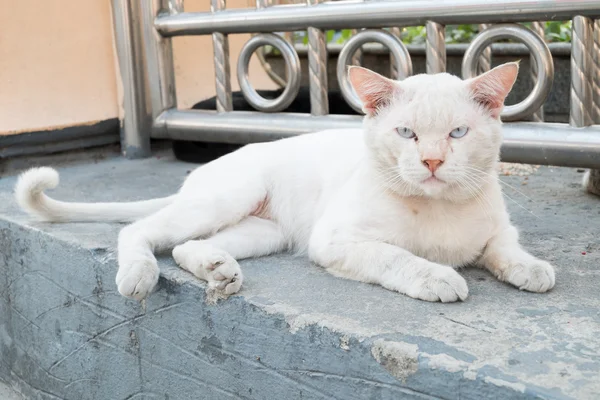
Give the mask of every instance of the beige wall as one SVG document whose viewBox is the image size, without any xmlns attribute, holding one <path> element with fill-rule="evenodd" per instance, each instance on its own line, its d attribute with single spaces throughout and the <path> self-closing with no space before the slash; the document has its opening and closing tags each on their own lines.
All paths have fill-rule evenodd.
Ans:
<svg viewBox="0 0 600 400">
<path fill-rule="evenodd" d="M 5 133 L 46 129 L 112 118 L 117 114 L 116 98 L 115 67 L 113 58 L 110 9 L 108 0 L 42 0 L 0 0 L 0 24 L 2 31 L 0 38 L 0 132 Z"/>
<path fill-rule="evenodd" d="M 118 102 L 110 5 L 110 0 L 0 0 L 0 9 L 7 12 L 0 12 L 0 25 L 2 29 L 0 36 L 0 135 L 42 130 L 52 130 L 62 127 L 87 124 L 117 116 Z M 210 36 L 174 38 L 175 67 L 177 80 L 177 93 L 180 107 L 188 107 L 195 102 L 214 95 L 212 44 Z M 252 82 L 259 88 L 274 88 L 273 84 L 254 59 L 250 69 Z M 235 35 L 230 38 L 232 74 L 235 78 L 235 64 L 240 50 L 249 35 Z M 209 0 L 186 0 L 186 11 L 209 11 Z M 229 0 L 229 7 L 246 7 L 247 0 Z M 233 79 L 234 90 L 238 89 L 237 80 Z"/>
</svg>

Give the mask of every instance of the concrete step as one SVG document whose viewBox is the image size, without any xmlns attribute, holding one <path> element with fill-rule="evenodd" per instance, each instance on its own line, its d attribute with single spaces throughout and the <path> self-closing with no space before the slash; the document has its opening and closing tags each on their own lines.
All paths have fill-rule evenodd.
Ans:
<svg viewBox="0 0 600 400">
<path fill-rule="evenodd" d="M 600 277 L 600 205 L 598 198 L 585 194 L 578 185 L 581 174 L 572 169 L 540 168 L 528 178 L 512 176 L 502 178 L 528 197 L 507 189 L 506 193 L 521 205 L 507 201 L 527 249 L 557 265 L 557 287 L 547 295 L 521 292 L 492 278 L 488 273 L 474 268 L 462 270 L 471 290 L 467 302 L 451 304 L 425 303 L 374 286 L 336 278 L 303 258 L 284 255 L 241 262 L 247 280 L 240 294 L 215 305 L 205 304 L 204 284 L 176 268 L 169 256 L 160 258 L 162 273 L 158 291 L 142 304 L 120 297 L 115 288 L 117 224 L 51 224 L 34 222 L 16 208 L 11 193 L 16 177 L 0 178 L 0 377 L 29 398 L 54 399 L 312 399 L 594 399 L 600 391 L 600 301 L 598 281 Z M 192 166 L 164 157 L 138 161 L 111 158 L 95 163 L 61 167 L 61 186 L 52 194 L 60 199 L 109 201 L 151 198 L 175 191 Z"/>
</svg>

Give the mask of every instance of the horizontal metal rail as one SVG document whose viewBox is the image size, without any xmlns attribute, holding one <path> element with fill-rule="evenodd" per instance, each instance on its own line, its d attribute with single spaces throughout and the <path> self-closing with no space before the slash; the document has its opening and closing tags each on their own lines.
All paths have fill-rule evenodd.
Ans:
<svg viewBox="0 0 600 400">
<path fill-rule="evenodd" d="M 363 117 L 344 115 L 311 116 L 307 114 L 282 113 L 268 114 L 257 112 L 237 112 L 219 113 L 211 111 L 193 110 L 171 110 L 164 111 L 156 120 L 156 128 L 151 137 L 164 139 L 191 140 L 210 142 L 246 144 L 253 142 L 264 142 L 327 129 L 361 129 Z M 501 154 L 502 160 L 508 162 L 590 168 L 600 168 L 600 125 L 578 128 L 572 127 L 566 124 L 521 122 L 503 124 L 504 141 Z"/>
<path fill-rule="evenodd" d="M 268 113 L 236 111 L 228 113 L 219 113 L 201 110 L 178 110 L 172 109 L 166 111 L 157 118 L 152 134 L 153 138 L 168 138 L 172 139 L 245 144 L 255 142 L 264 142 L 327 129 L 353 129 L 361 127 L 362 116 L 340 115 L 312 116 L 308 114 L 288 113 Z"/>
<path fill-rule="evenodd" d="M 440 1 L 407 0 L 403 1 L 364 2 L 346 1 L 326 2 L 310 6 L 303 5 L 277 6 L 259 10 L 248 9 L 228 10 L 216 12 L 166 14 L 157 17 L 154 22 L 158 32 L 164 36 L 193 35 L 207 35 L 216 32 L 225 34 L 236 33 L 266 33 L 271 32 L 301 30 L 309 27 L 323 29 L 377 28 L 393 26 L 424 25 L 429 19 L 441 24 L 518 22 L 561 20 L 570 19 L 574 16 L 600 17 L 600 0 L 462 0 Z"/>
</svg>

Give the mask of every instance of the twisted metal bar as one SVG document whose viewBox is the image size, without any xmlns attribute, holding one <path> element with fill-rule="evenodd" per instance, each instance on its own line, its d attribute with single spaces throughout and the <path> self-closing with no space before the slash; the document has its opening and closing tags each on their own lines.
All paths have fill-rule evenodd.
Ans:
<svg viewBox="0 0 600 400">
<path fill-rule="evenodd" d="M 351 58 L 350 65 L 355 66 L 361 66 L 363 62 L 363 53 L 362 48 L 358 48 Z M 360 31 L 359 29 L 353 29 L 351 32 L 351 36 L 353 36 L 357 35 Z M 391 66 L 391 70 L 393 74 L 393 66 Z M 362 0 L 365 1 L 371 1 L 369 0 Z"/>
<path fill-rule="evenodd" d="M 390 51 L 390 75 L 391 79 L 398 80 L 399 76 L 395 61 Z M 401 38 L 401 29 L 398 27 L 393 27 L 390 29 L 390 33 L 399 39 Z"/>
<path fill-rule="evenodd" d="M 277 84 L 280 88 L 284 88 L 287 83 L 287 77 L 281 77 L 272 69 L 271 65 L 267 61 L 265 57 L 264 47 L 260 47 L 255 53 L 263 69 L 267 74 L 272 81 Z M 256 0 L 255 5 L 257 10 L 265 8 L 271 6 L 271 0 Z M 288 43 L 293 44 L 293 32 L 285 32 L 284 35 L 285 38 Z"/>
<path fill-rule="evenodd" d="M 593 74 L 593 88 L 594 120 L 595 124 L 600 124 L 600 18 L 594 21 L 594 35 L 593 58 L 594 63 Z"/>
<path fill-rule="evenodd" d="M 445 26 L 429 20 L 426 24 L 426 73 L 429 74 L 441 73 L 446 71 L 446 58 L 445 35 Z"/>
<path fill-rule="evenodd" d="M 532 83 L 534 84 L 537 82 L 538 78 L 537 64 L 536 64 L 534 56 L 530 54 L 530 71 Z M 537 34 L 545 41 L 545 35 L 544 22 L 532 22 L 532 28 L 533 32 Z M 538 122 L 544 122 L 544 111 L 542 106 L 537 111 L 532 114 L 533 121 Z"/>
<path fill-rule="evenodd" d="M 593 33 L 593 66 L 592 70 L 593 78 L 593 122 L 596 124 L 600 124 L 600 19 L 594 20 Z M 600 195 L 600 170 L 596 169 L 591 169 L 589 173 L 586 190 L 590 193 Z"/>
<path fill-rule="evenodd" d="M 327 60 L 326 34 L 322 29 L 308 27 L 308 51 L 309 73 L 310 102 L 312 115 L 325 115 L 329 114 L 328 99 Z M 308 6 L 313 6 L 319 4 L 320 0 L 307 0 Z"/>
<path fill-rule="evenodd" d="M 488 46 L 482 53 L 478 60 L 478 66 L 477 73 L 478 75 L 486 72 L 491 69 L 491 56 L 492 58 L 491 46 Z M 485 30 L 491 26 L 491 24 L 479 24 L 479 33 Z"/>
<path fill-rule="evenodd" d="M 169 13 L 172 15 L 176 14 L 181 13 L 184 11 L 184 0 L 168 0 L 168 5 Z"/>
<path fill-rule="evenodd" d="M 232 111 L 233 107 L 232 102 L 231 80 L 229 58 L 229 44 L 227 36 L 221 33 L 216 32 L 212 34 L 214 58 L 214 62 L 216 81 L 216 103 L 218 112 L 223 112 Z M 224 10 L 226 6 L 225 0 L 211 0 L 211 12 L 216 12 Z"/>
<path fill-rule="evenodd" d="M 351 65 L 355 66 L 359 66 L 363 63 L 362 62 L 363 53 L 361 48 L 359 48 L 354 54 L 351 59 Z M 359 31 L 355 29 L 350 32 L 352 32 L 352 36 L 356 35 Z"/>
<path fill-rule="evenodd" d="M 572 29 L 571 68 L 570 125 L 577 127 L 584 127 L 592 124 L 593 94 L 592 82 L 593 62 L 592 52 L 593 46 L 593 42 L 592 19 L 576 15 L 573 19 Z"/>
</svg>

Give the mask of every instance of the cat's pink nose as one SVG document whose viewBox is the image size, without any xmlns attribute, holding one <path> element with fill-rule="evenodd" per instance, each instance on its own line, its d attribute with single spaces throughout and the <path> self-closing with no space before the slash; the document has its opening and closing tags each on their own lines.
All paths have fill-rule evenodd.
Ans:
<svg viewBox="0 0 600 400">
<path fill-rule="evenodd" d="M 436 159 L 431 159 L 427 160 L 427 159 L 422 161 L 425 166 L 433 173 L 436 171 L 443 162 L 442 160 Z"/>
</svg>

